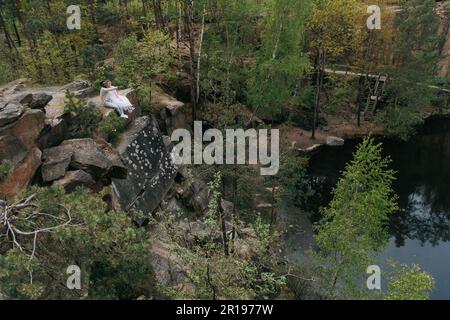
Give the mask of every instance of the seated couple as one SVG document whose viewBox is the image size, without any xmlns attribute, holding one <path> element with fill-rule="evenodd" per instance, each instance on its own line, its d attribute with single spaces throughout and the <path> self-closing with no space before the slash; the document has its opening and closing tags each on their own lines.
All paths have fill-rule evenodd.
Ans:
<svg viewBox="0 0 450 320">
<path fill-rule="evenodd" d="M 101 87 L 100 96 L 103 103 L 105 107 L 112 108 L 117 112 L 120 117 L 127 119 L 129 116 L 125 113 L 130 113 L 135 109 L 127 97 L 118 94 L 118 88 L 113 86 L 110 80 L 106 80 L 101 82 Z"/>
</svg>

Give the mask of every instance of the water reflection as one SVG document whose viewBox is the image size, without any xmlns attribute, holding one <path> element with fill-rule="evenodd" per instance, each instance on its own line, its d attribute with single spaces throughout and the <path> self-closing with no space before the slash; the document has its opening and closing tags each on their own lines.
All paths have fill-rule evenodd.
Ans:
<svg viewBox="0 0 450 320">
<path fill-rule="evenodd" d="M 432 298 L 450 298 L 449 293 L 441 286 L 449 284 L 447 280 L 447 270 L 450 262 L 450 209 L 450 119 L 430 119 L 416 137 L 406 143 L 395 141 L 383 140 L 384 155 L 392 157 L 392 168 L 397 171 L 397 179 L 393 186 L 399 198 L 400 212 L 393 214 L 390 220 L 389 229 L 392 238 L 389 246 L 383 256 L 389 254 L 392 258 L 401 262 L 419 263 L 422 269 L 432 273 L 435 278 L 437 286 Z M 311 158 L 310 167 L 312 186 L 317 192 L 315 197 L 310 204 L 314 211 L 318 212 L 318 207 L 327 205 L 331 199 L 331 191 L 337 182 L 346 164 L 352 159 L 352 155 L 359 141 L 351 141 L 341 148 L 326 148 Z M 317 220 L 321 217 L 316 213 L 313 220 Z"/>
<path fill-rule="evenodd" d="M 400 198 L 400 206 L 402 210 L 392 216 L 389 227 L 391 235 L 395 238 L 395 244 L 400 247 L 405 245 L 405 239 L 419 240 L 423 244 L 429 243 L 433 246 L 437 246 L 442 241 L 446 242 L 450 240 L 450 211 L 447 203 L 449 198 L 439 199 L 443 194 L 437 193 L 434 189 L 424 185 L 419 185 L 413 193 Z M 407 198 L 404 202 L 402 198 Z"/>
</svg>

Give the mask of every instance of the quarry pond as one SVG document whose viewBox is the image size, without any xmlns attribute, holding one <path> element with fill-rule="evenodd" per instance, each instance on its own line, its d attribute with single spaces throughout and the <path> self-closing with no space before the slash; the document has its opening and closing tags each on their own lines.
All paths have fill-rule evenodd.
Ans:
<svg viewBox="0 0 450 320">
<path fill-rule="evenodd" d="M 386 139 L 378 139 L 383 145 L 384 154 L 392 158 L 392 167 L 397 173 L 397 179 L 394 184 L 394 188 L 399 198 L 400 211 L 392 216 L 389 223 L 390 243 L 381 255 L 379 264 L 383 268 L 387 263 L 387 259 L 391 258 L 401 263 L 414 264 L 419 264 L 423 270 L 433 275 L 436 283 L 435 288 L 431 296 L 432 299 L 450 299 L 450 269 L 448 265 L 450 261 L 450 118 L 433 117 L 427 119 L 423 127 L 419 129 L 416 135 L 407 142 L 402 142 Z M 326 206 L 330 200 L 330 193 L 345 166 L 351 159 L 359 140 L 348 140 L 343 147 L 326 147 L 310 158 L 310 170 L 311 180 L 317 195 L 313 201 L 313 211 L 317 212 L 320 206 Z M 321 217 L 316 214 L 311 218 L 311 222 L 317 222 Z M 309 242 L 299 236 L 299 241 Z M 304 225 L 304 221 L 298 221 L 298 225 Z M 310 236 L 311 232 L 304 233 Z"/>
</svg>

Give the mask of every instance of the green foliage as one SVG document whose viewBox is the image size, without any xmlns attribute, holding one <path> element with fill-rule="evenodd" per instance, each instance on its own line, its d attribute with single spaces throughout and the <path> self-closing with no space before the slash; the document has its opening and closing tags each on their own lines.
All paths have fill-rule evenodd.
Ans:
<svg viewBox="0 0 450 320">
<path fill-rule="evenodd" d="M 394 172 L 388 169 L 390 158 L 383 158 L 381 154 L 382 149 L 381 144 L 375 144 L 373 138 L 368 137 L 359 146 L 352 161 L 347 165 L 342 177 L 333 191 L 333 198 L 330 204 L 323 211 L 323 222 L 317 226 L 316 240 L 319 247 L 318 257 L 322 274 L 329 295 L 338 297 L 347 296 L 353 297 L 364 294 L 357 284 L 365 274 L 365 270 L 373 261 L 374 255 L 385 247 L 388 242 L 388 234 L 386 228 L 389 215 L 397 210 L 396 197 L 391 186 L 394 179 Z"/>
<path fill-rule="evenodd" d="M 312 196 L 313 192 L 310 187 L 307 177 L 307 169 L 308 159 L 300 157 L 292 152 L 283 153 L 280 160 L 280 170 L 278 175 L 280 190 L 280 197 L 284 204 L 299 206 L 305 206 L 308 202 L 309 198 Z"/>
<path fill-rule="evenodd" d="M 2 160 L 0 163 L 0 183 L 4 181 L 9 175 L 12 168 L 12 163 L 8 160 Z"/>
<path fill-rule="evenodd" d="M 445 89 L 450 90 L 450 82 L 445 78 L 439 76 L 434 78 L 432 84 L 441 88 Z"/>
<path fill-rule="evenodd" d="M 415 134 L 418 127 L 423 124 L 424 120 L 420 115 L 412 112 L 408 110 L 400 109 L 394 109 L 394 110 L 379 112 L 376 116 L 376 122 L 384 126 L 384 133 L 388 136 L 406 141 Z"/>
<path fill-rule="evenodd" d="M 350 104 L 351 99 L 356 96 L 356 90 L 353 82 L 344 80 L 342 81 L 333 78 L 332 84 L 330 90 L 330 98 L 325 107 L 324 107 L 326 111 L 332 113 L 344 108 L 348 108 Z"/>
<path fill-rule="evenodd" d="M 100 112 L 95 105 L 91 104 L 86 105 L 83 101 L 76 98 L 73 93 L 66 91 L 65 110 L 66 113 L 71 113 L 72 117 L 70 122 L 69 135 L 70 138 L 86 138 L 92 136 L 97 126 L 101 119 L 101 115 Z"/>
<path fill-rule="evenodd" d="M 94 71 L 97 64 L 105 59 L 105 52 L 104 48 L 100 45 L 94 44 L 96 45 L 87 45 L 82 48 L 81 53 L 81 60 L 82 70 L 88 75 L 91 80 L 94 76 Z"/>
<path fill-rule="evenodd" d="M 258 219 L 252 224 L 257 237 L 239 238 L 229 242 L 230 250 L 228 254 L 224 254 L 224 248 L 221 239 L 222 232 L 220 220 L 221 174 L 217 173 L 209 185 L 211 189 L 211 200 L 205 217 L 201 220 L 206 228 L 197 234 L 194 241 L 186 241 L 179 231 L 189 221 L 179 221 L 179 215 L 162 212 L 151 222 L 158 231 L 153 233 L 155 239 L 164 242 L 174 257 L 186 271 L 186 279 L 182 286 L 188 290 L 177 290 L 171 287 L 160 286 L 170 298 L 185 299 L 250 299 L 254 298 L 265 299 L 274 298 L 285 283 L 285 278 L 274 273 L 276 259 L 271 250 L 275 245 L 276 237 L 271 231 L 270 227 Z M 238 230 L 251 226 L 236 220 L 233 222 Z M 242 256 L 241 249 L 251 248 L 249 256 Z"/>
<path fill-rule="evenodd" d="M 7 51 L 5 47 L 0 47 L 0 70 L 3 70 L 0 74 L 0 85 L 12 81 L 20 76 L 20 70 L 21 66 L 16 56 L 12 56 L 11 53 Z"/>
<path fill-rule="evenodd" d="M 115 112 L 112 112 L 104 119 L 100 123 L 98 127 L 99 131 L 105 139 L 113 144 L 116 143 L 121 134 L 125 131 L 126 127 L 126 121 L 118 116 Z"/>
<path fill-rule="evenodd" d="M 0 261 L 0 292 L 13 299 L 134 299 L 142 295 L 149 297 L 155 295 L 153 274 L 149 256 L 149 242 L 145 230 L 136 227 L 124 211 L 109 212 L 101 197 L 85 189 L 78 189 L 70 195 L 54 188 L 34 188 L 28 192 L 36 195 L 31 207 L 22 209 L 16 228 L 23 231 L 41 230 L 45 228 L 56 228 L 48 232 L 39 232 L 36 238 L 35 254 L 31 256 L 34 235 L 18 235 L 16 240 L 24 250 L 22 251 L 15 247 L 7 251 Z M 77 265 L 81 268 L 82 290 L 70 290 L 65 286 L 68 276 L 65 271 L 71 265 Z"/>
<path fill-rule="evenodd" d="M 434 278 L 429 274 L 422 271 L 418 265 L 409 266 L 407 265 L 400 265 L 392 263 L 393 270 L 387 275 L 388 285 L 388 290 L 384 298 L 386 300 L 428 300 L 432 291 L 434 288 Z"/>
<path fill-rule="evenodd" d="M 311 53 L 316 55 L 319 51 L 324 53 L 327 60 L 330 60 L 344 57 L 347 58 L 358 50 L 362 42 L 362 29 L 365 25 L 361 23 L 361 16 L 363 18 L 365 9 L 363 4 L 357 0 L 323 0 L 321 1 L 315 1 L 312 11 L 308 18 L 307 27 L 308 45 L 311 49 Z"/>
<path fill-rule="evenodd" d="M 247 83 L 247 98 L 256 113 L 278 120 L 285 115 L 288 105 L 297 104 L 296 98 L 303 88 L 298 88 L 298 84 L 305 75 L 309 73 L 309 64 L 308 57 L 304 54 L 302 45 L 304 40 L 305 21 L 309 11 L 311 0 L 274 0 L 268 2 L 269 8 L 264 23 L 264 29 L 262 33 L 262 47 L 257 56 L 257 60 L 250 73 Z"/>
<path fill-rule="evenodd" d="M 413 0 L 402 2 L 402 9 L 396 17 L 395 24 L 398 31 L 394 48 L 395 65 L 388 68 L 389 76 L 395 80 L 389 82 L 387 90 L 388 104 L 387 115 L 383 118 L 387 132 L 395 134 L 397 130 L 401 138 L 406 139 L 415 125 L 420 122 L 416 114 L 419 109 L 430 106 L 435 90 L 427 86 L 433 83 L 439 58 L 439 48 L 440 40 L 438 36 L 439 19 L 435 12 L 435 0 Z M 407 109 L 402 111 L 397 109 Z"/>
<path fill-rule="evenodd" d="M 150 31 L 145 33 L 143 38 L 139 41 L 136 35 L 134 34 L 121 40 L 115 49 L 114 56 L 118 63 L 117 70 L 118 77 L 128 80 L 129 84 L 134 87 L 141 85 L 150 83 L 157 75 L 159 79 L 170 78 L 169 66 L 172 61 L 173 52 L 170 46 L 170 40 L 167 35 L 160 31 Z"/>
</svg>

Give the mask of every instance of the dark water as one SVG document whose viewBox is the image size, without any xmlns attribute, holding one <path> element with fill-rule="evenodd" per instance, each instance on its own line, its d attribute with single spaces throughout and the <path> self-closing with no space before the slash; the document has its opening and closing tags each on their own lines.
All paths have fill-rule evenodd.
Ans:
<svg viewBox="0 0 450 320">
<path fill-rule="evenodd" d="M 423 270 L 433 275 L 436 283 L 435 289 L 432 294 L 432 299 L 450 299 L 450 119 L 435 118 L 428 120 L 418 134 L 408 142 L 403 142 L 383 140 L 384 154 L 389 156 L 393 159 L 392 168 L 397 171 L 397 180 L 393 186 L 399 197 L 400 212 L 392 216 L 389 227 L 391 237 L 390 244 L 380 258 L 380 265 L 385 265 L 386 259 L 391 258 L 402 263 L 419 264 Z M 315 188 L 323 195 L 316 199 L 316 205 L 326 205 L 330 199 L 330 191 L 339 179 L 340 173 L 344 168 L 346 164 L 351 158 L 359 141 L 349 141 L 344 147 L 334 148 L 326 148 L 311 158 L 310 165 L 310 172 L 314 176 Z"/>
</svg>

